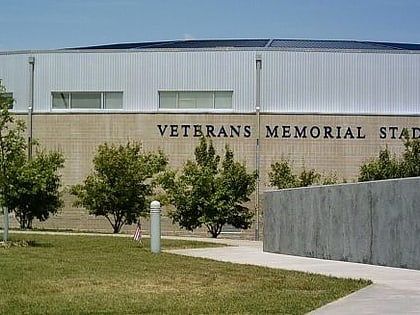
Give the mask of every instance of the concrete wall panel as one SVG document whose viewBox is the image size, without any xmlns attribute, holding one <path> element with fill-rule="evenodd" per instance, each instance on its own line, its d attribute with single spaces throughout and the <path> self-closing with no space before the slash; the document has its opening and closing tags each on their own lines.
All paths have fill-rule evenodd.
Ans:
<svg viewBox="0 0 420 315">
<path fill-rule="evenodd" d="M 418 244 L 420 237 L 420 203 L 418 195 L 420 186 L 420 177 L 414 178 L 329 186 L 294 189 L 279 191 L 270 191 L 265 193 L 264 225 L 264 251 L 278 253 L 320 258 L 408 268 L 420 269 L 420 252 Z"/>
</svg>

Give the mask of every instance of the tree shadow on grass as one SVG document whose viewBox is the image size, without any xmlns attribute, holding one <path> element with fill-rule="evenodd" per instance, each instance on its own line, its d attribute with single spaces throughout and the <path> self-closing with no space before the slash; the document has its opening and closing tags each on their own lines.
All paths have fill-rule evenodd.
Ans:
<svg viewBox="0 0 420 315">
<path fill-rule="evenodd" d="M 35 247 L 50 248 L 55 246 L 51 243 L 47 242 L 43 242 L 32 240 L 31 240 L 27 241 L 27 242 L 30 248 L 31 247 Z"/>
<path fill-rule="evenodd" d="M 48 248 L 53 247 L 53 244 L 47 242 L 43 242 L 32 240 L 27 241 L 25 240 L 12 240 L 14 241 L 9 241 L 3 242 L 5 241 L 0 242 L 0 247 L 7 248 L 15 247 L 24 248 L 35 247 Z"/>
</svg>

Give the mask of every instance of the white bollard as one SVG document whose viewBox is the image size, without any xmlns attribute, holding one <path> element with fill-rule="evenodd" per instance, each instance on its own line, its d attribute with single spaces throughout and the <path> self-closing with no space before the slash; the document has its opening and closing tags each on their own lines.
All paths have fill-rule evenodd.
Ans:
<svg viewBox="0 0 420 315">
<path fill-rule="evenodd" d="M 161 249 L 160 240 L 161 242 L 161 214 L 160 203 L 157 201 L 153 201 L 151 202 L 150 221 L 150 240 L 151 252 L 154 253 L 160 253 Z"/>
</svg>

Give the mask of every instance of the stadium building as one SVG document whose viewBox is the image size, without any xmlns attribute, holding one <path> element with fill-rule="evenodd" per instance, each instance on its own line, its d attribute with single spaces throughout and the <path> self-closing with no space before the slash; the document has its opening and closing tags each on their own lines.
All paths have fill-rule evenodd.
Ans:
<svg viewBox="0 0 420 315">
<path fill-rule="evenodd" d="M 268 174 L 271 164 L 283 158 L 289 159 L 297 169 L 302 167 L 313 168 L 322 173 L 336 173 L 338 178 L 351 181 L 357 178 L 360 165 L 386 146 L 394 153 L 403 150 L 401 135 L 406 128 L 411 138 L 420 138 L 420 44 L 347 41 L 258 39 L 245 40 L 195 40 L 116 44 L 45 51 L 16 51 L 0 52 L 0 78 L 15 102 L 13 112 L 28 122 L 28 137 L 37 138 L 43 147 L 62 150 L 66 159 L 63 180 L 65 186 L 81 182 L 92 168 L 92 158 L 99 144 L 106 142 L 123 143 L 129 140 L 141 140 L 146 151 L 161 149 L 169 156 L 171 167 L 178 168 L 192 156 L 199 137 L 203 134 L 212 138 L 215 146 L 222 150 L 226 143 L 233 149 L 237 159 L 245 162 L 250 170 L 258 169 L 260 173 L 259 194 L 268 188 Z M 69 201 L 62 214 L 41 226 L 83 229 L 110 228 L 85 214 L 85 210 L 72 208 Z M 166 231 L 177 231 L 177 227 L 166 226 Z"/>
</svg>

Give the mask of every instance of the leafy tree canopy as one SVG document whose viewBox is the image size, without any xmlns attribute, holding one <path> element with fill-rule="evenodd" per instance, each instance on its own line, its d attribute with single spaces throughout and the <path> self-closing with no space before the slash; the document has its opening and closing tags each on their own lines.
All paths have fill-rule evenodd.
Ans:
<svg viewBox="0 0 420 315">
<path fill-rule="evenodd" d="M 77 197 L 75 202 L 75 206 L 84 207 L 92 214 L 96 216 L 103 216 L 108 220 L 112 227 L 114 233 L 119 233 L 123 225 L 135 223 L 140 216 L 144 216 L 148 215 L 150 197 L 152 196 L 155 183 L 152 178 L 160 172 L 164 170 L 167 164 L 167 158 L 162 152 L 154 153 L 145 153 L 142 149 L 140 142 L 129 142 L 125 145 L 105 144 L 100 145 L 93 160 L 94 170 L 82 183 L 71 187 L 70 192 Z"/>
<path fill-rule="evenodd" d="M 314 169 L 308 169 L 304 168 L 299 174 L 296 174 L 293 169 L 291 162 L 287 160 L 283 159 L 270 165 L 271 166 L 271 170 L 268 175 L 269 175 L 269 179 L 270 185 L 278 188 L 279 189 L 284 189 L 300 187 L 305 187 L 313 185 L 328 185 L 337 183 L 337 179 L 334 174 L 323 176 Z"/>
<path fill-rule="evenodd" d="M 55 214 L 62 208 L 64 204 L 61 198 L 61 178 L 58 172 L 64 165 L 64 159 L 62 153 L 54 151 L 50 152 L 39 151 L 32 160 L 27 161 L 19 170 L 11 180 L 12 188 L 9 192 L 8 203 L 9 207 L 14 210 L 16 218 L 20 224 L 20 228 L 32 228 L 32 222 L 34 218 L 43 221 L 47 220 L 51 214 Z"/>
<path fill-rule="evenodd" d="M 255 189 L 256 173 L 247 173 L 245 165 L 234 160 L 233 151 L 226 145 L 225 150 L 225 155 L 222 162 L 216 152 L 211 140 L 202 136 L 199 144 L 195 149 L 195 161 L 187 161 L 180 175 L 169 169 L 159 180 L 166 192 L 170 203 L 175 207 L 169 212 L 169 216 L 183 228 L 191 231 L 204 225 L 212 237 L 216 238 L 221 232 L 224 225 L 229 224 L 237 228 L 248 229 L 252 224 L 253 212 L 244 205 Z"/>
<path fill-rule="evenodd" d="M 13 99 L 7 96 L 5 89 L 0 80 L 0 163 L 0 194 L 2 206 L 7 206 L 5 203 L 5 199 L 11 187 L 9 179 L 15 176 L 19 169 L 25 163 L 26 155 L 26 142 L 24 137 L 25 125 L 23 121 L 15 119 L 15 117 L 9 112 L 9 108 L 13 105 Z"/>
<path fill-rule="evenodd" d="M 22 228 L 31 228 L 33 219 L 36 218 L 42 221 L 46 220 L 51 214 L 55 214 L 62 206 L 62 201 L 60 197 L 59 189 L 61 185 L 58 169 L 63 167 L 64 160 L 62 154 L 54 151 L 47 153 L 39 151 L 34 159 L 29 160 L 27 154 L 27 143 L 24 135 L 25 129 L 25 125 L 23 121 L 18 119 L 8 111 L 13 106 L 13 99 L 7 96 L 5 89 L 0 83 L 0 190 L 1 204 L 13 211 Z"/>
<path fill-rule="evenodd" d="M 387 147 L 379 151 L 378 157 L 369 160 L 361 165 L 358 181 L 363 181 L 382 180 L 387 179 L 409 177 L 420 176 L 420 139 L 410 139 L 407 134 L 405 134 L 404 141 L 404 145 L 405 149 L 401 157 L 397 157 L 396 155 L 391 153 Z"/>
</svg>

